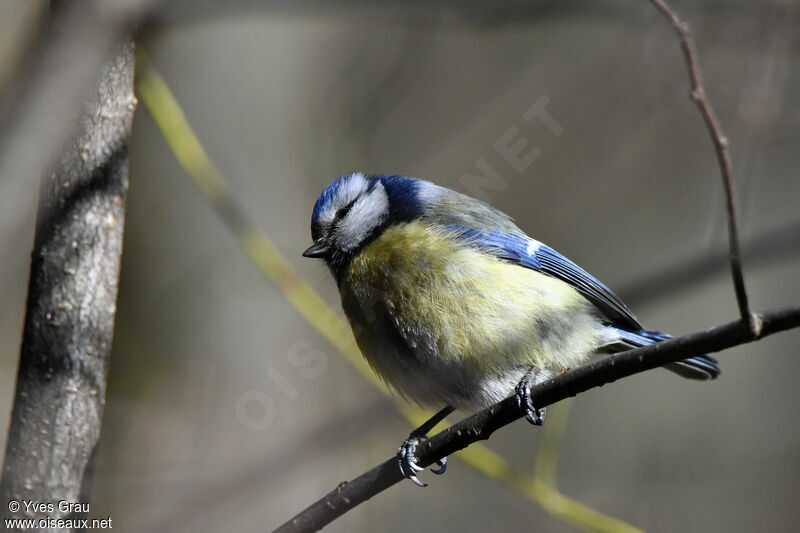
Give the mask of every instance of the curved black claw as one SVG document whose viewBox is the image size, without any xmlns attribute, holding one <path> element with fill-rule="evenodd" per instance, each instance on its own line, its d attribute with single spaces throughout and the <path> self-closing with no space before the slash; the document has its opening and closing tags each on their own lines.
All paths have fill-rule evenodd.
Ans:
<svg viewBox="0 0 800 533">
<path fill-rule="evenodd" d="M 419 487 L 426 487 L 428 484 L 419 480 L 417 474 L 425 469 L 417 464 L 415 454 L 417 446 L 428 438 L 427 437 L 410 435 L 397 450 L 398 464 L 401 472 L 404 477 L 410 480 Z M 438 468 L 432 468 L 431 472 L 439 475 L 445 473 L 447 461 L 446 457 L 436 462 Z"/>
<path fill-rule="evenodd" d="M 517 404 L 519 408 L 524 414 L 529 423 L 539 426 L 543 425 L 546 414 L 546 408 L 537 409 L 533 404 L 531 398 L 531 382 L 526 378 L 521 381 L 516 387 L 516 394 Z"/>
</svg>

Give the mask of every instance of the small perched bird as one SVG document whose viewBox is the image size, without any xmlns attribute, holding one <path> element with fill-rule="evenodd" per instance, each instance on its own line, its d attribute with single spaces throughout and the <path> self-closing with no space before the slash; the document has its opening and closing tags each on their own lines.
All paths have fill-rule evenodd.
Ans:
<svg viewBox="0 0 800 533">
<path fill-rule="evenodd" d="M 340 176 L 325 188 L 314 206 L 311 225 L 313 244 L 302 255 L 325 260 L 339 287 L 342 305 L 360 348 L 372 368 L 401 396 L 427 407 L 445 407 L 410 435 L 397 452 L 402 475 L 423 486 L 415 475 L 422 470 L 415 462 L 415 450 L 428 431 L 454 409 L 481 410 L 516 393 L 520 408 L 531 423 L 542 424 L 545 411 L 532 405 L 530 388 L 556 374 L 583 364 L 592 354 L 613 353 L 670 339 L 667 334 L 646 330 L 620 299 L 609 288 L 567 258 L 521 231 L 508 215 L 478 200 L 424 180 L 398 176 L 368 176 L 357 172 Z M 664 367 L 684 377 L 703 380 L 716 378 L 721 373 L 714 358 L 700 355 Z M 443 459 L 434 473 L 444 472 Z"/>
</svg>

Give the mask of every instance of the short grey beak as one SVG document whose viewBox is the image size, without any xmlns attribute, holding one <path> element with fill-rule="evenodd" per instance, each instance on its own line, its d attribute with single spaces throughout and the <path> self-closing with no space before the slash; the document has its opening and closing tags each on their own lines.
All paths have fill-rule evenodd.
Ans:
<svg viewBox="0 0 800 533">
<path fill-rule="evenodd" d="M 328 245 L 321 241 L 316 242 L 302 253 L 303 257 L 316 258 L 324 258 L 329 255 L 330 249 Z"/>
</svg>

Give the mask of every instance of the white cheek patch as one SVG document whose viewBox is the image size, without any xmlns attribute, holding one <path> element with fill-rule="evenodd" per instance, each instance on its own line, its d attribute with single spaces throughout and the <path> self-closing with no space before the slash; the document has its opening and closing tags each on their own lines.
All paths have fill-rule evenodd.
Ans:
<svg viewBox="0 0 800 533">
<path fill-rule="evenodd" d="M 364 241 L 377 226 L 384 222 L 389 213 L 389 202 L 387 194 L 382 184 L 378 182 L 368 194 L 362 196 L 353 206 L 347 215 L 339 224 L 336 230 L 336 242 L 339 248 L 345 251 L 352 250 Z"/>
</svg>

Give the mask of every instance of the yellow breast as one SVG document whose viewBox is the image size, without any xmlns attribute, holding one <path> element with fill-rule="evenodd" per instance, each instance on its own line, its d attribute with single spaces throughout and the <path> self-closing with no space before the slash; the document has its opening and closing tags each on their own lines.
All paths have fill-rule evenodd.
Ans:
<svg viewBox="0 0 800 533">
<path fill-rule="evenodd" d="M 366 357 L 382 376 L 402 392 L 414 385 L 404 384 L 410 377 L 394 375 L 412 373 L 414 378 L 440 372 L 456 372 L 463 387 L 478 386 L 473 381 L 514 374 L 521 376 L 532 366 L 556 371 L 581 364 L 601 342 L 604 332 L 592 305 L 566 283 L 530 269 L 498 260 L 457 240 L 445 230 L 417 221 L 391 227 L 359 253 L 350 264 L 340 287 L 343 305 Z M 394 350 L 391 346 L 402 341 L 409 350 Z M 398 358 L 411 359 L 407 361 L 394 361 Z"/>
</svg>

